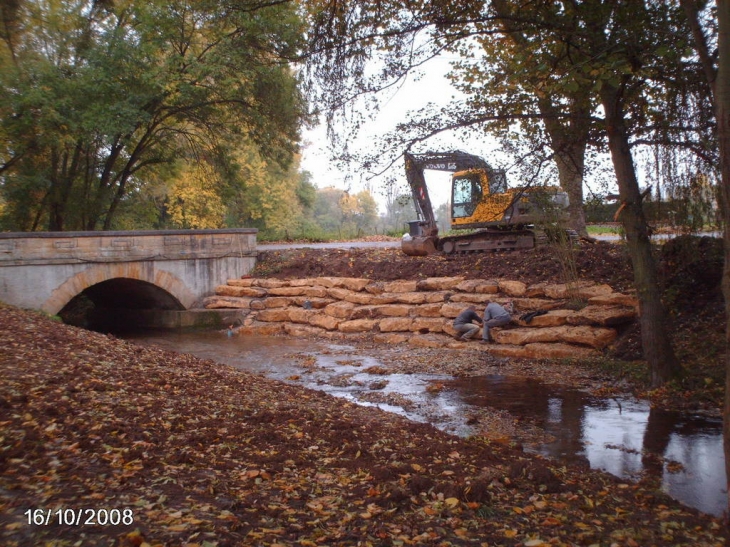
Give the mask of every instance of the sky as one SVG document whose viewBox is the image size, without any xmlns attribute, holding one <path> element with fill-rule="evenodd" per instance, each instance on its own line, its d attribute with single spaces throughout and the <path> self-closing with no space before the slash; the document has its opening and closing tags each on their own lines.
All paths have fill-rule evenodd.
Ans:
<svg viewBox="0 0 730 547">
<path fill-rule="evenodd" d="M 411 76 L 394 92 L 388 95 L 376 119 L 364 125 L 361 134 L 354 147 L 358 151 L 365 148 L 376 137 L 393 129 L 397 123 L 405 120 L 409 111 L 415 111 L 431 103 L 446 105 L 457 93 L 446 78 L 446 74 L 449 68 L 450 57 L 443 57 L 429 61 L 426 74 L 417 81 Z M 303 133 L 303 149 L 301 169 L 312 173 L 314 183 L 320 188 L 331 186 L 344 189 L 351 183 L 350 191 L 357 192 L 365 189 L 367 182 L 355 172 L 348 173 L 339 171 L 333 168 L 330 158 L 329 146 L 324 127 L 320 125 Z M 495 144 L 474 140 L 467 142 L 457 140 L 453 137 L 441 137 L 439 145 L 433 145 L 432 151 L 442 151 L 448 149 L 460 149 L 486 158 L 494 149 Z M 441 172 L 426 172 L 426 180 L 434 209 L 450 199 L 450 174 Z M 370 182 L 373 194 L 379 205 L 381 214 L 385 212 L 385 202 L 383 194 L 386 177 L 377 177 Z M 392 168 L 403 191 L 408 192 L 404 168 L 401 162 Z"/>
<path fill-rule="evenodd" d="M 377 117 L 362 128 L 360 136 L 355 143 L 349 143 L 355 152 L 365 149 L 376 137 L 392 130 L 397 123 L 408 119 L 408 111 L 416 111 L 430 103 L 446 106 L 458 93 L 446 78 L 450 62 L 454 57 L 443 56 L 429 61 L 426 66 L 427 72 L 417 81 L 411 76 L 385 100 Z M 368 182 L 356 172 L 357 166 L 352 166 L 352 172 L 342 172 L 333 167 L 324 126 L 320 125 L 304 132 L 301 169 L 313 174 L 313 182 L 319 189 L 331 186 L 348 190 L 355 193 L 365 189 Z M 487 137 L 473 137 L 467 140 L 458 139 L 454 136 L 440 135 L 438 144 L 416 150 L 422 152 L 429 151 L 462 150 L 481 157 L 496 167 L 500 163 L 494 160 L 495 154 L 499 155 L 498 142 Z M 450 199 L 450 174 L 445 172 L 426 171 L 425 176 L 434 210 Z M 385 176 L 370 180 L 370 188 L 382 214 L 385 212 Z M 601 191 L 601 184 L 592 179 L 600 175 L 598 165 L 611 166 L 606 155 L 602 162 L 591 167 L 586 175 L 586 197 L 590 197 L 589 186 Z M 402 192 L 409 193 L 402 161 L 391 168 L 390 174 L 394 174 L 399 182 Z M 518 185 L 508 171 L 508 184 L 513 187 Z M 643 177 L 637 164 L 638 176 Z M 608 188 L 609 192 L 616 188 Z"/>
</svg>

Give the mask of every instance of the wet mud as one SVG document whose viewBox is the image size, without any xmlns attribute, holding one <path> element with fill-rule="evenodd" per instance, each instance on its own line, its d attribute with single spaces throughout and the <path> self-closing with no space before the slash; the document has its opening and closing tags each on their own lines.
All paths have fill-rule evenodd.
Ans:
<svg viewBox="0 0 730 547">
<path fill-rule="evenodd" d="M 219 332 L 159 332 L 128 336 L 135 342 L 191 354 L 286 382 L 324 391 L 364 405 L 373 405 L 405 416 L 411 420 L 430 423 L 443 430 L 459 436 L 483 435 L 499 442 L 519 443 L 526 449 L 557 460 L 603 470 L 628 481 L 652 481 L 675 499 L 709 514 L 721 515 L 727 503 L 721 419 L 651 409 L 647 402 L 626 397 L 599 398 L 581 390 L 549 385 L 530 377 L 495 374 L 458 378 L 443 374 L 391 373 L 383 362 L 355 347 L 293 338 L 228 336 Z"/>
</svg>

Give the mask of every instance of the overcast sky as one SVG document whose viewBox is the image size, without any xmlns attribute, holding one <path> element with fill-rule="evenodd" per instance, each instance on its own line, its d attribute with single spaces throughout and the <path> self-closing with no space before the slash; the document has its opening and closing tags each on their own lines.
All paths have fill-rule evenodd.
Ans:
<svg viewBox="0 0 730 547">
<path fill-rule="evenodd" d="M 445 76 L 449 68 L 449 59 L 445 57 L 429 61 L 426 74 L 416 82 L 410 77 L 394 92 L 390 92 L 377 118 L 364 126 L 361 135 L 354 147 L 355 151 L 364 150 L 376 137 L 392 130 L 398 122 L 404 121 L 408 116 L 408 112 L 417 110 L 431 103 L 446 105 L 456 93 Z M 304 145 L 301 169 L 313 173 L 313 182 L 320 188 L 331 186 L 345 189 L 349 183 L 351 191 L 356 192 L 363 190 L 367 183 L 359 173 L 348 173 L 340 172 L 333 168 L 324 127 L 319 126 L 304 133 L 303 138 Z M 449 173 L 433 172 L 426 172 L 426 179 L 434 208 L 450 199 L 450 177 Z M 440 143 L 433 145 L 432 151 L 442 151 L 448 149 L 458 149 L 485 157 L 494 149 L 494 144 L 490 147 L 484 142 L 473 141 L 465 142 L 446 137 L 440 137 Z M 385 210 L 383 193 L 385 183 L 384 176 L 371 180 L 372 191 L 380 206 L 381 212 Z M 403 164 L 399 161 L 392 172 L 398 179 L 404 192 L 408 191 Z"/>
<path fill-rule="evenodd" d="M 416 111 L 431 103 L 438 105 L 447 105 L 457 93 L 446 78 L 451 57 L 443 57 L 429 61 L 426 66 L 427 73 L 416 82 L 411 76 L 394 92 L 389 92 L 376 119 L 365 124 L 357 142 L 350 144 L 354 152 L 366 150 L 376 137 L 393 130 L 396 124 L 407 119 L 409 111 Z M 341 172 L 334 168 L 324 126 L 319 126 L 311 130 L 305 131 L 303 135 L 303 152 L 301 169 L 312 173 L 314 183 L 319 189 L 331 186 L 357 192 L 365 189 L 368 183 L 354 165 L 351 172 Z M 493 159 L 495 153 L 499 153 L 498 144 L 487 137 L 475 137 L 468 140 L 459 139 L 453 136 L 440 135 L 430 146 L 422 146 L 418 151 L 439 151 L 458 149 L 483 157 L 491 164 L 498 166 Z M 450 173 L 426 171 L 426 180 L 434 209 L 450 200 Z M 385 176 L 370 180 L 370 186 L 381 213 L 385 212 Z M 402 161 L 392 168 L 391 174 L 395 175 L 403 192 L 409 192 Z M 596 192 L 606 191 L 601 183 L 591 182 L 598 173 L 597 164 L 588 167 L 586 182 Z M 610 171 L 610 160 L 605 154 L 602 162 L 604 173 L 606 168 Z M 517 182 L 508 172 L 507 176 L 510 186 L 516 186 Z M 590 197 L 590 192 L 586 189 L 586 198 Z M 642 174 L 637 163 L 640 180 Z M 615 191 L 614 187 L 606 190 Z"/>
</svg>

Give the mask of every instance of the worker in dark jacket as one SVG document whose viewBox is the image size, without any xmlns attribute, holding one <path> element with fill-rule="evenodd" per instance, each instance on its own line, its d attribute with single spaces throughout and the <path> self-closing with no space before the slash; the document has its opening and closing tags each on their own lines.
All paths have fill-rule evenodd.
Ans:
<svg viewBox="0 0 730 547">
<path fill-rule="evenodd" d="M 506 325 L 511 321 L 511 312 L 514 310 L 511 302 L 506 303 L 504 307 L 497 303 L 489 301 L 486 306 L 483 318 L 483 324 L 482 343 L 490 343 L 489 328 Z"/>
<path fill-rule="evenodd" d="M 456 317 L 453 323 L 453 326 L 456 331 L 454 337 L 458 340 L 464 340 L 473 339 L 481 328 L 478 326 L 482 324 L 482 320 L 476 312 L 476 308 L 474 305 L 470 305 Z"/>
</svg>

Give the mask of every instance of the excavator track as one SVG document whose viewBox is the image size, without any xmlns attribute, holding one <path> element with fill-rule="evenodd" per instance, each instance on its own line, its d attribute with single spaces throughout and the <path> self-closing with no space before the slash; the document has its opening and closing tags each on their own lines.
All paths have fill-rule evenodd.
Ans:
<svg viewBox="0 0 730 547">
<path fill-rule="evenodd" d="M 524 229 L 510 230 L 487 229 L 465 235 L 447 236 L 439 239 L 438 246 L 439 250 L 446 254 L 508 250 L 530 249 L 535 247 L 535 235 L 533 231 Z"/>
<path fill-rule="evenodd" d="M 569 242 L 573 245 L 578 245 L 580 242 L 580 236 L 577 231 L 570 229 L 565 229 L 560 231 L 560 237 L 556 237 L 555 231 L 549 233 L 544 230 L 535 230 L 535 238 L 536 246 L 541 246 L 553 243 Z"/>
<path fill-rule="evenodd" d="M 515 229 L 509 230 L 487 229 L 469 234 L 443 237 L 438 240 L 438 250 L 447 254 L 509 250 L 528 249 L 548 244 L 555 239 L 542 230 L 532 229 Z M 565 230 L 566 240 L 576 245 L 579 241 L 579 234 L 573 230 Z"/>
</svg>

